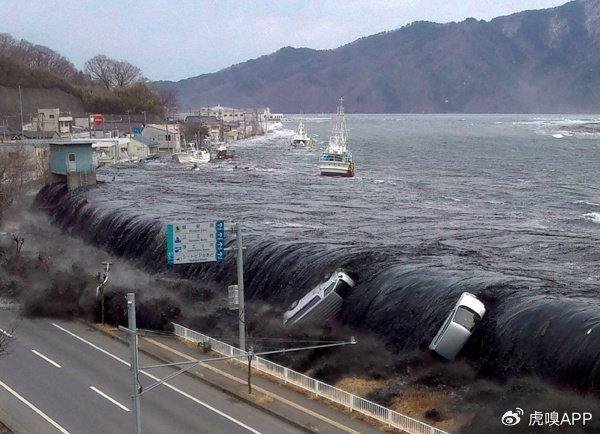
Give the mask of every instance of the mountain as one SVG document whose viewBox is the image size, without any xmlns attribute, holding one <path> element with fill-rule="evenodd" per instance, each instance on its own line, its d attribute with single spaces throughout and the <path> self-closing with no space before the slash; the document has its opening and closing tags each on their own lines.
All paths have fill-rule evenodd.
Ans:
<svg viewBox="0 0 600 434">
<path fill-rule="evenodd" d="M 332 110 L 340 96 L 344 96 L 345 106 L 349 112 L 531 112 L 546 113 L 569 112 L 598 112 L 600 108 L 600 0 L 576 0 L 555 8 L 523 12 L 486 21 L 471 18 L 459 23 L 416 22 L 396 30 L 365 37 L 333 50 L 319 50 L 285 47 L 272 54 L 229 67 L 220 71 L 174 82 L 162 81 L 154 83 L 158 88 L 177 93 L 182 108 L 195 108 L 207 105 L 270 106 L 273 111 L 313 113 Z"/>
</svg>

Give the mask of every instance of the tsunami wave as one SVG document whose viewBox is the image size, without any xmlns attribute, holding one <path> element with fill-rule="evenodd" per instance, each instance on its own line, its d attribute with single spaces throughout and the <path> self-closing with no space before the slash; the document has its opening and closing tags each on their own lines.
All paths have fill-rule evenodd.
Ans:
<svg viewBox="0 0 600 434">
<path fill-rule="evenodd" d="M 449 247 L 434 243 L 416 250 L 400 245 L 376 249 L 355 243 L 343 248 L 331 243 L 278 238 L 272 239 L 248 236 L 245 262 L 246 292 L 248 298 L 266 301 L 284 311 L 288 305 L 337 268 L 343 268 L 358 282 L 345 303 L 339 320 L 355 328 L 376 332 L 395 351 L 425 350 L 458 297 L 465 290 L 477 295 L 485 304 L 488 312 L 461 354 L 486 375 L 501 380 L 523 375 L 534 375 L 586 391 L 600 393 L 600 300 L 590 297 L 570 296 L 568 288 L 551 281 L 483 270 L 479 271 L 429 265 L 420 260 Z M 84 195 L 70 196 L 64 185 L 54 184 L 42 188 L 36 199 L 36 206 L 48 213 L 56 224 L 92 244 L 129 259 L 151 271 L 166 271 L 164 222 L 120 210 L 106 209 L 88 202 Z M 173 270 L 183 277 L 191 279 L 213 279 L 218 282 L 233 282 L 235 274 L 235 256 L 227 255 L 223 263 L 178 265 Z"/>
</svg>

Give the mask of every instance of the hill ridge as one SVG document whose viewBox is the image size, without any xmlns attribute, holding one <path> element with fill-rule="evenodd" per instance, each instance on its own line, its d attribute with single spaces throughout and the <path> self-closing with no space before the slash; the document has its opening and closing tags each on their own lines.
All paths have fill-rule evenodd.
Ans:
<svg viewBox="0 0 600 434">
<path fill-rule="evenodd" d="M 177 81 L 157 81 L 157 87 L 177 91 L 183 109 L 216 104 L 245 106 L 268 105 L 274 110 L 288 112 L 319 112 L 332 110 L 338 97 L 343 94 L 349 112 L 597 112 L 600 104 L 600 0 L 576 0 L 554 8 L 519 12 L 487 21 L 468 18 L 459 22 L 439 23 L 419 21 L 391 30 L 360 38 L 332 50 L 317 50 L 306 48 L 283 47 L 273 53 L 233 65 L 222 70 Z"/>
</svg>

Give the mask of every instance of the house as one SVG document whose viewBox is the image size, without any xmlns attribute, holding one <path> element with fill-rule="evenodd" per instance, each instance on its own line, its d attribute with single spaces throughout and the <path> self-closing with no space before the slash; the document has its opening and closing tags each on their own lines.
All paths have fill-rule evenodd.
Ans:
<svg viewBox="0 0 600 434">
<path fill-rule="evenodd" d="M 59 108 L 47 108 L 45 109 L 37 109 L 37 115 L 32 120 L 31 124 L 24 126 L 24 130 L 43 132 L 55 132 L 60 135 L 63 135 L 71 133 L 74 122 L 74 118 L 69 114 L 61 115 Z"/>
<path fill-rule="evenodd" d="M 160 152 L 180 152 L 181 148 L 181 136 L 179 124 L 170 124 L 166 125 L 158 124 L 147 124 L 142 131 L 141 137 L 148 139 L 155 144 Z"/>
<path fill-rule="evenodd" d="M 159 153 L 158 143 L 150 138 L 146 137 L 141 135 L 136 135 L 132 138 L 133 146 L 139 149 L 140 146 L 142 146 L 148 151 L 142 151 L 148 153 L 148 155 L 157 154 Z M 139 157 L 142 158 L 144 157 Z"/>
<path fill-rule="evenodd" d="M 147 144 L 140 140 L 137 139 L 140 138 L 135 136 L 130 138 L 127 146 L 127 152 L 130 158 L 135 159 L 140 159 L 148 157 L 150 154 L 151 148 Z"/>
<path fill-rule="evenodd" d="M 233 123 L 226 123 L 223 128 L 223 132 L 222 136 L 224 141 L 227 142 L 233 141 L 237 140 L 241 138 L 240 132 L 238 130 L 237 124 Z"/>
<path fill-rule="evenodd" d="M 269 107 L 267 107 L 262 110 L 261 116 L 261 120 L 264 121 L 264 120 L 271 121 L 281 121 L 283 118 L 283 113 L 271 113 Z"/>
<path fill-rule="evenodd" d="M 119 138 L 90 139 L 93 143 L 92 147 L 94 151 L 94 163 L 97 165 L 139 160 L 146 157 L 151 153 L 148 145 L 138 140 L 127 137 Z"/>
<path fill-rule="evenodd" d="M 94 163 L 92 141 L 57 141 L 49 143 L 50 154 L 49 161 L 49 166 L 50 178 L 52 182 L 62 182 L 66 183 L 69 191 L 96 184 L 96 167 Z"/>
<path fill-rule="evenodd" d="M 94 138 L 88 140 L 92 141 L 92 144 L 94 164 L 98 166 L 102 164 L 112 164 L 124 160 L 128 160 L 130 159 L 127 153 L 127 146 L 130 139 L 124 138 Z"/>
<path fill-rule="evenodd" d="M 200 110 L 200 116 L 213 116 L 219 120 L 230 122 L 243 122 L 246 117 L 246 113 L 250 113 L 250 110 L 246 109 L 239 109 L 222 106 L 218 105 L 211 107 L 202 107 Z"/>
<path fill-rule="evenodd" d="M 46 109 L 37 109 L 37 121 L 33 124 L 37 123 L 37 131 L 42 131 L 55 132 L 59 133 L 59 128 L 60 108 L 50 108 Z"/>
</svg>

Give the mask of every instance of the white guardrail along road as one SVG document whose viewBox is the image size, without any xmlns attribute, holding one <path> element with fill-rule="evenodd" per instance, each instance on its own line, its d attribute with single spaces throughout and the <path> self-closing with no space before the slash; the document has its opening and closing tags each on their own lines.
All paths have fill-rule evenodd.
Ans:
<svg viewBox="0 0 600 434">
<path fill-rule="evenodd" d="M 387 424 L 393 427 L 398 428 L 411 434 L 448 434 L 448 433 L 417 420 L 352 394 L 260 357 L 252 357 L 252 367 L 261 372 L 266 373 L 294 386 L 299 387 L 316 395 L 334 402 L 345 407 L 350 411 L 355 411 Z M 173 323 L 175 335 L 186 340 L 197 343 L 209 344 L 212 350 L 224 356 L 242 356 L 248 354 L 238 348 L 177 324 Z M 247 364 L 247 358 L 235 359 L 241 364 Z"/>
</svg>

